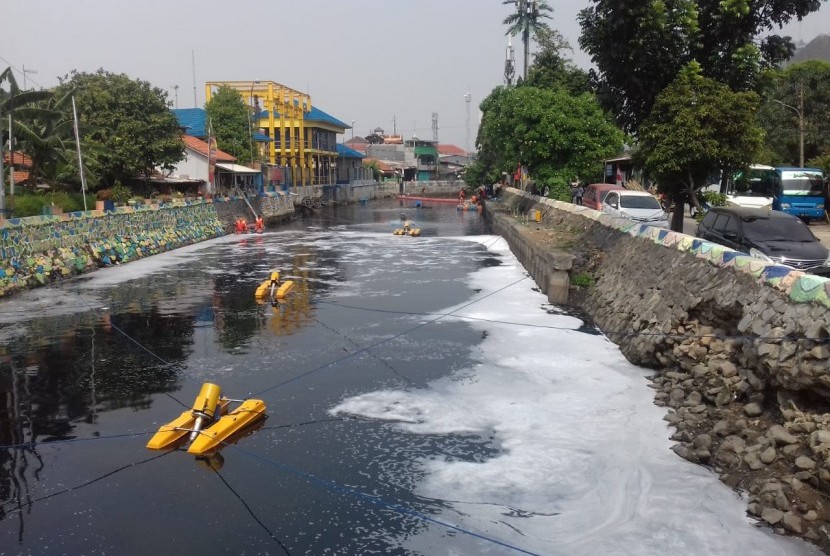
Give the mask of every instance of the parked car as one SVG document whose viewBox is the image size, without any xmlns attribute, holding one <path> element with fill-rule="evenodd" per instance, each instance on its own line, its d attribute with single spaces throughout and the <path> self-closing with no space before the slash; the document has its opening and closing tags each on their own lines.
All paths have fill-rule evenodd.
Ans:
<svg viewBox="0 0 830 556">
<path fill-rule="evenodd" d="M 655 196 L 645 191 L 631 190 L 613 190 L 608 192 L 602 204 L 602 212 L 658 227 L 669 228 L 669 216 Z"/>
<path fill-rule="evenodd" d="M 741 207 L 712 207 L 697 227 L 697 237 L 729 247 L 765 261 L 772 262 L 816 274 L 830 276 L 830 252 L 816 237 L 805 223 L 799 218 L 783 212 L 773 210 Z"/>
<path fill-rule="evenodd" d="M 584 191 L 582 201 L 583 206 L 586 206 L 595 210 L 602 210 L 602 203 L 609 192 L 613 190 L 623 190 L 624 188 L 620 185 L 604 183 L 597 183 L 586 186 Z"/>
</svg>

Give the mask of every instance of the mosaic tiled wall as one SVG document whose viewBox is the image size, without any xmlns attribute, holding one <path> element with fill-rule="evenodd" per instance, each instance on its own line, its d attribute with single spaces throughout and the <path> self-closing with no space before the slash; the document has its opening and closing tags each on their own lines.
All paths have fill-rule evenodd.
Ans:
<svg viewBox="0 0 830 556">
<path fill-rule="evenodd" d="M 813 301 L 830 309 L 830 279 L 824 278 L 785 266 L 766 262 L 732 249 L 681 233 L 637 223 L 627 219 L 614 217 L 586 207 L 563 202 L 535 197 L 534 201 L 574 214 L 600 222 L 605 226 L 616 229 L 632 236 L 645 238 L 657 244 L 689 253 L 716 266 L 733 268 L 737 271 L 749 274 L 760 282 L 765 283 L 787 294 L 792 301 L 800 303 Z M 511 193 L 523 196 L 527 194 L 512 189 Z"/>
<path fill-rule="evenodd" d="M 64 277 L 126 262 L 220 236 L 225 234 L 214 204 L 209 202 L 183 202 L 158 206 L 118 207 L 114 212 L 89 211 L 50 216 L 41 216 L 7 220 L 0 223 L 0 297 L 16 291 L 45 284 Z"/>
</svg>

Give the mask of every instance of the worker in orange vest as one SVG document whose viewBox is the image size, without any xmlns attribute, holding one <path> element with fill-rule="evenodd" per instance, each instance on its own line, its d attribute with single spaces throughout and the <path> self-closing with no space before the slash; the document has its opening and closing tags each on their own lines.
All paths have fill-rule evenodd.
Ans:
<svg viewBox="0 0 830 556">
<path fill-rule="evenodd" d="M 264 225 L 263 220 L 261 215 L 256 216 L 255 225 L 255 231 L 258 233 L 262 233 L 264 228 Z"/>
</svg>

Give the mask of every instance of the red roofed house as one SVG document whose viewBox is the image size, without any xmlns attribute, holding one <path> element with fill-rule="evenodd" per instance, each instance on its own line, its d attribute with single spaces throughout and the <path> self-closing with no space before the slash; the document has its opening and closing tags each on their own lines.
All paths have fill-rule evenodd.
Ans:
<svg viewBox="0 0 830 556">
<path fill-rule="evenodd" d="M 32 162 L 28 156 L 20 152 L 13 153 L 13 159 L 7 151 L 3 153 L 4 177 L 8 182 L 8 174 L 9 170 L 13 165 L 13 171 L 14 183 L 17 185 L 33 185 L 28 183 L 30 176 L 29 172 Z"/>
<path fill-rule="evenodd" d="M 176 190 L 188 189 L 198 190 L 202 194 L 206 193 L 206 187 L 208 180 L 208 156 L 209 148 L 207 143 L 201 139 L 188 135 L 183 135 L 185 146 L 185 159 L 177 164 L 173 170 L 162 177 L 153 179 L 154 184 L 161 185 L 176 186 Z M 218 149 L 215 151 L 216 161 L 216 184 L 227 188 L 232 187 L 235 179 L 238 185 L 245 185 L 244 179 L 261 173 L 257 170 L 235 164 L 236 157 Z"/>
<path fill-rule="evenodd" d="M 437 148 L 439 156 L 439 168 L 438 166 L 439 179 L 444 180 L 455 180 L 460 178 L 464 168 L 470 163 L 471 159 L 469 153 L 454 145 L 448 144 L 439 144 Z"/>
</svg>

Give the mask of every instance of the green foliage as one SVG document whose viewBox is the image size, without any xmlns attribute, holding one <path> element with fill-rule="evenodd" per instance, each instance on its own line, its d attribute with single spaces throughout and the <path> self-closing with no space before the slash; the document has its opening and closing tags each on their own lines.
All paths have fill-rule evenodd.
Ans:
<svg viewBox="0 0 830 556">
<path fill-rule="evenodd" d="M 531 38 L 545 32 L 549 32 L 550 28 L 544 20 L 550 18 L 549 14 L 552 10 L 545 0 L 502 0 L 503 5 L 514 5 L 516 10 L 504 19 L 503 24 L 508 26 L 506 34 L 511 35 L 520 35 L 522 39 L 524 60 L 522 77 L 527 80 L 529 63 L 529 47 Z"/>
<path fill-rule="evenodd" d="M 726 206 L 727 202 L 727 196 L 718 192 L 711 191 L 703 192 L 703 196 L 706 202 L 711 206 Z"/>
<path fill-rule="evenodd" d="M 251 161 L 251 114 L 250 110 L 239 93 L 228 85 L 221 85 L 211 96 L 210 100 L 205 107 L 210 124 L 217 139 L 218 148 L 236 157 L 242 165 Z"/>
<path fill-rule="evenodd" d="M 562 52 L 572 49 L 558 31 L 552 30 L 538 32 L 536 40 L 540 50 L 534 56 L 533 65 L 529 68 L 528 78 L 521 84 L 541 88 L 562 88 L 572 95 L 577 96 L 583 93 L 591 92 L 590 80 L 587 73 L 573 64 Z"/>
<path fill-rule="evenodd" d="M 830 150 L 821 155 L 812 158 L 806 161 L 806 167 L 819 168 L 824 172 L 825 176 L 830 176 Z"/>
<path fill-rule="evenodd" d="M 753 161 L 762 144 L 764 134 L 755 120 L 759 99 L 755 93 L 748 92 L 738 93 L 732 91 L 725 85 L 699 75 L 694 65 L 690 65 L 656 99 L 652 112 L 642 125 L 638 136 L 640 141 L 636 159 L 659 184 L 659 189 L 677 201 L 691 198 L 695 190 L 706 183 L 708 176 L 717 169 L 746 167 Z M 676 216 L 672 229 L 683 223 Z"/>
<path fill-rule="evenodd" d="M 579 287 L 588 288 L 595 286 L 595 278 L 590 273 L 586 272 L 581 272 L 576 274 L 571 277 L 571 285 Z"/>
<path fill-rule="evenodd" d="M 498 87 L 480 104 L 483 115 L 477 141 L 480 148 L 478 162 L 481 166 L 473 171 L 495 182 L 505 171 L 512 176 L 520 162 L 527 167 L 532 178 L 540 185 L 549 185 L 557 198 L 570 199 L 569 195 L 558 195 L 573 179 L 596 174 L 601 168 L 601 161 L 619 153 L 623 144 L 623 133 L 610 123 L 593 96 L 586 94 L 574 97 L 561 88 L 553 90 L 522 86 L 513 88 Z"/>
<path fill-rule="evenodd" d="M 139 176 L 152 174 L 157 167 L 167 171 L 184 158 L 184 146 L 177 120 L 169 109 L 166 92 L 144 81 L 134 80 L 123 74 L 113 74 L 102 69 L 94 73 L 79 73 L 74 71 L 62 79 L 56 93 L 60 98 L 72 89 L 78 90 L 75 94 L 85 161 L 97 177 L 91 184 L 93 190 L 117 182 L 127 183 Z"/>
<path fill-rule="evenodd" d="M 126 204 L 133 197 L 133 193 L 131 189 L 117 182 L 110 190 L 109 198 L 115 203 Z"/>
<path fill-rule="evenodd" d="M 43 195 L 29 194 L 21 194 L 13 196 L 15 198 L 7 197 L 7 207 L 12 208 L 14 217 L 22 217 L 40 215 L 43 213 L 43 208 L 46 204 L 46 200 Z"/>
<path fill-rule="evenodd" d="M 777 165 L 792 165 L 797 166 L 800 162 L 800 144 L 799 120 L 802 113 L 804 120 L 804 150 L 805 160 L 819 156 L 830 147 L 830 63 L 814 60 L 791 65 L 784 70 L 770 73 L 766 98 L 759 115 L 759 119 L 767 134 L 766 142 L 767 162 Z"/>
<path fill-rule="evenodd" d="M 64 212 L 75 212 L 84 210 L 83 197 L 80 193 L 71 193 L 59 191 L 53 192 L 47 192 L 23 190 L 15 195 L 13 199 L 7 194 L 7 206 L 13 205 L 14 216 L 19 218 L 44 214 L 44 207 L 58 207 Z M 95 209 L 95 197 L 87 194 L 87 210 Z"/>
<path fill-rule="evenodd" d="M 54 185 L 61 180 L 60 172 L 72 155 L 75 145 L 71 133 L 71 121 L 67 119 L 67 105 L 70 97 L 58 97 L 50 91 L 20 91 L 12 73 L 8 68 L 0 76 L 0 112 L 5 117 L 11 116 L 15 142 L 14 149 L 24 153 L 31 158 L 31 165 L 29 169 L 30 180 L 33 184 L 44 182 Z"/>
<path fill-rule="evenodd" d="M 579 20 L 583 30 L 579 44 L 591 57 L 598 70 L 597 85 L 604 106 L 617 115 L 618 121 L 627 131 L 636 132 L 662 90 L 674 80 L 681 68 L 693 60 L 699 61 L 705 76 L 724 83 L 734 90 L 756 90 L 762 70 L 776 66 L 793 55 L 794 47 L 789 38 L 768 34 L 769 30 L 783 25 L 817 10 L 822 4 L 815 0 L 792 0 L 777 2 L 752 2 L 742 0 L 591 0 L 591 6 L 579 12 Z"/>
</svg>

